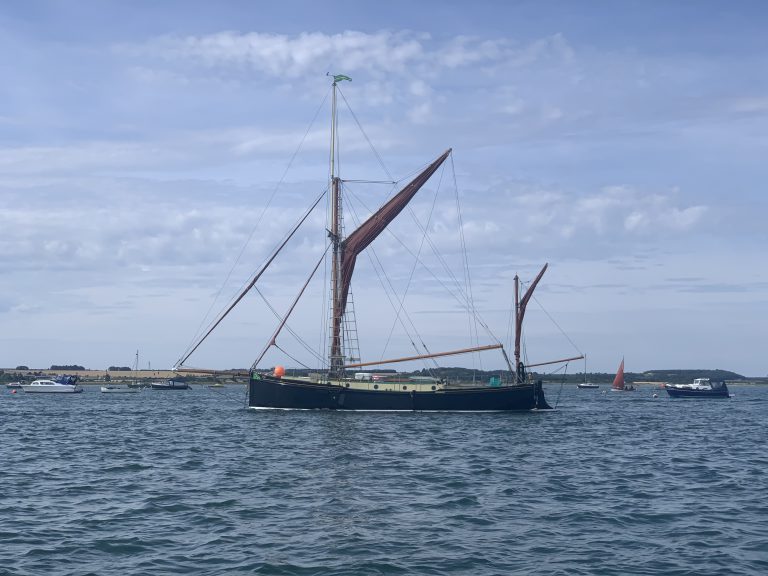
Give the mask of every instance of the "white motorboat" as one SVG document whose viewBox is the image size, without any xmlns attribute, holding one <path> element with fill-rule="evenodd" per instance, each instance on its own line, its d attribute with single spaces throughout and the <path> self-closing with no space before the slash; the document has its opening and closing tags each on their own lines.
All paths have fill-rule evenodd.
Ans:
<svg viewBox="0 0 768 576">
<path fill-rule="evenodd" d="M 35 380 L 29 384 L 23 384 L 22 387 L 25 393 L 79 393 L 83 392 L 83 388 L 76 384 L 78 377 L 67 376 L 62 377 L 57 377 L 53 379 L 39 379 Z"/>
</svg>

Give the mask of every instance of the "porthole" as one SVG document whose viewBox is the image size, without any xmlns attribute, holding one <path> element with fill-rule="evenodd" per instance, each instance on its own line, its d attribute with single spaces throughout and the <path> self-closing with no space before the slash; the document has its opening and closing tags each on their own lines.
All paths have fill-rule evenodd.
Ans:
<svg viewBox="0 0 768 576">
<path fill-rule="evenodd" d="M 346 388 L 348 388 L 351 386 L 349 385 L 351 384 L 347 383 L 345 384 Z"/>
<path fill-rule="evenodd" d="M 403 386 L 403 390 L 407 390 L 407 386 Z"/>
<path fill-rule="evenodd" d="M 432 391 L 436 390 L 436 386 L 432 385 L 434 386 L 431 386 L 431 390 L 434 390 Z"/>
<path fill-rule="evenodd" d="M 376 389 L 378 389 L 378 384 L 374 384 L 373 388 Z"/>
</svg>

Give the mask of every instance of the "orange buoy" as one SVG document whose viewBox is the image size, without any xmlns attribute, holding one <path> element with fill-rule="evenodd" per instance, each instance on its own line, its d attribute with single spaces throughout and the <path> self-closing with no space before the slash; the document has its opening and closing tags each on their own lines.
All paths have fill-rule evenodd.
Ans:
<svg viewBox="0 0 768 576">
<path fill-rule="evenodd" d="M 274 376 L 280 378 L 282 378 L 285 374 L 285 368 L 279 365 L 274 368 Z"/>
</svg>

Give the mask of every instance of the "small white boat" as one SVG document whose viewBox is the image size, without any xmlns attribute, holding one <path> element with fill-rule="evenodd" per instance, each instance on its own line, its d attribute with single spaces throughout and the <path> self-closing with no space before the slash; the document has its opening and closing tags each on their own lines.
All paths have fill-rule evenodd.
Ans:
<svg viewBox="0 0 768 576">
<path fill-rule="evenodd" d="M 58 377 L 54 379 L 39 379 L 35 380 L 29 384 L 23 384 L 22 387 L 25 393 L 79 393 L 83 392 L 83 388 L 76 384 L 77 377 L 66 376 L 64 377 Z"/>
<path fill-rule="evenodd" d="M 586 359 L 586 355 L 584 355 L 584 382 L 578 383 L 577 386 L 580 389 L 595 389 L 599 388 L 599 384 L 590 382 L 587 381 L 587 372 Z"/>
<path fill-rule="evenodd" d="M 115 393 L 119 394 L 130 393 L 137 393 L 141 391 L 141 388 L 131 387 L 126 384 L 108 384 L 100 387 L 100 391 L 103 393 Z"/>
<path fill-rule="evenodd" d="M 183 381 L 173 380 L 167 380 L 165 381 L 158 381 L 150 383 L 153 390 L 187 390 L 191 388 L 187 383 Z"/>
</svg>

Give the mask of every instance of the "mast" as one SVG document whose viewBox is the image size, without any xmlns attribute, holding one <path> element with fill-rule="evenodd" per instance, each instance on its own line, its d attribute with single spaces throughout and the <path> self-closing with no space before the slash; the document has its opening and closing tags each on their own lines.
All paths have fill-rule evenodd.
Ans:
<svg viewBox="0 0 768 576">
<path fill-rule="evenodd" d="M 521 382 L 519 369 L 520 365 L 520 347 L 521 325 L 519 318 L 520 313 L 519 308 L 519 278 L 517 273 L 514 278 L 515 315 L 515 335 L 514 356 L 515 360 L 516 382 Z"/>
<path fill-rule="evenodd" d="M 336 174 L 337 136 L 337 82 L 350 79 L 344 75 L 335 75 L 332 87 L 330 162 L 331 196 L 331 218 L 329 234 L 333 247 L 332 255 L 331 286 L 332 317 L 331 322 L 331 336 L 329 356 L 330 372 L 332 376 L 340 376 L 343 369 L 342 334 L 341 327 L 343 312 L 340 299 L 341 265 L 343 254 L 343 247 L 341 241 L 341 234 L 342 204 L 340 179 Z"/>
<path fill-rule="evenodd" d="M 516 379 L 518 383 L 525 381 L 525 367 L 520 360 L 520 345 L 523 321 L 527 304 L 548 266 L 546 263 L 520 300 L 519 296 L 519 279 L 517 274 L 514 279 L 515 287 L 515 346 L 514 351 L 515 361 Z"/>
<path fill-rule="evenodd" d="M 341 180 L 336 174 L 336 158 L 338 154 L 336 97 L 337 83 L 342 80 L 352 80 L 347 76 L 335 75 L 333 85 L 332 110 L 331 174 L 331 219 L 329 233 L 333 246 L 332 271 L 332 311 L 329 361 L 331 377 L 341 377 L 344 370 L 344 346 L 342 338 L 342 326 L 347 308 L 350 285 L 355 266 L 357 256 L 383 232 L 451 153 L 451 149 L 447 150 L 418 174 L 411 181 L 348 236 L 343 239 Z"/>
</svg>

